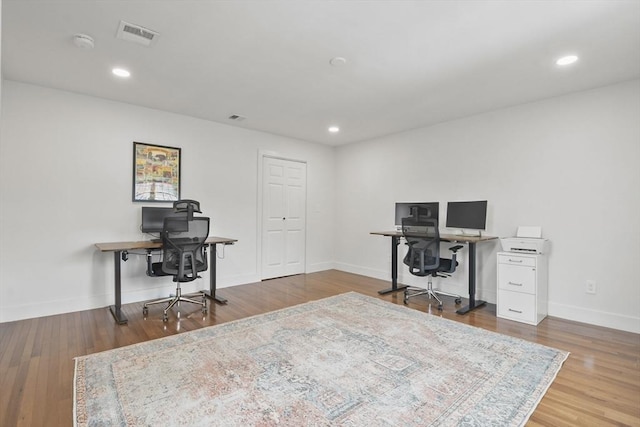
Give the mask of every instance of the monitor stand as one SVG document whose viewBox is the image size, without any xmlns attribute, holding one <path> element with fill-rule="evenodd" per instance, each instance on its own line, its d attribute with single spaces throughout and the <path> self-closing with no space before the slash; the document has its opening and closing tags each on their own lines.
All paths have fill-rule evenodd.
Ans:
<svg viewBox="0 0 640 427">
<path fill-rule="evenodd" d="M 462 229 L 459 233 L 455 233 L 456 236 L 467 237 L 481 237 L 481 230 L 478 230 L 477 234 L 475 233 L 468 233 L 463 230 Z"/>
</svg>

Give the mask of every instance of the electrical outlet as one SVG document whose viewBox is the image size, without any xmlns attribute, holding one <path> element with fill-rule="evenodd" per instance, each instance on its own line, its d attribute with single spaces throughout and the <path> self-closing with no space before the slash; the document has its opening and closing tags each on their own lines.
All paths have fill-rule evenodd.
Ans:
<svg viewBox="0 0 640 427">
<path fill-rule="evenodd" d="M 589 294 L 596 294 L 596 284 L 595 280 L 587 280 L 586 283 L 586 287 L 585 292 Z"/>
</svg>

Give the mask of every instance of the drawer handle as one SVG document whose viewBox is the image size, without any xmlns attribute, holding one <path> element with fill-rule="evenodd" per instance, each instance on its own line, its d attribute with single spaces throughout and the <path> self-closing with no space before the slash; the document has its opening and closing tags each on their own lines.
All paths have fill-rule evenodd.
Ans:
<svg viewBox="0 0 640 427">
<path fill-rule="evenodd" d="M 509 262 L 520 263 L 524 262 L 523 261 L 523 260 L 512 259 L 508 259 Z"/>
<path fill-rule="evenodd" d="M 513 312 L 520 314 L 524 313 L 523 312 L 518 310 L 516 310 L 509 308 L 508 311 Z"/>
<path fill-rule="evenodd" d="M 523 284 L 521 283 L 517 283 L 509 281 L 508 284 L 516 286 L 523 286 Z"/>
</svg>

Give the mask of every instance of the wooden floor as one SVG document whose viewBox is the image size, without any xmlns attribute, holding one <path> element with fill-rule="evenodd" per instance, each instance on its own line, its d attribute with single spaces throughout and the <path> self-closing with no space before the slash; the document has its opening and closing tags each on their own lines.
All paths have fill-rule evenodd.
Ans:
<svg viewBox="0 0 640 427">
<path fill-rule="evenodd" d="M 0 426 L 72 426 L 74 357 L 111 349 L 226 322 L 350 291 L 355 291 L 402 305 L 402 293 L 379 296 L 376 291 L 388 287 L 388 282 L 332 270 L 222 289 L 219 294 L 229 299 L 228 305 L 212 305 L 205 316 L 196 306 L 183 305 L 181 320 L 173 312 L 167 323 L 163 323 L 160 305 L 152 307 L 147 318 L 143 319 L 141 302 L 122 306 L 130 322 L 126 325 L 117 325 L 107 308 L 0 324 Z M 496 318 L 495 306 L 489 305 L 464 316 L 456 315 L 454 301 L 446 298 L 442 317 L 572 352 L 529 421 L 528 426 L 640 426 L 640 335 L 548 317 L 536 327 Z M 428 300 L 418 296 L 409 306 L 423 312 L 429 309 Z"/>
</svg>

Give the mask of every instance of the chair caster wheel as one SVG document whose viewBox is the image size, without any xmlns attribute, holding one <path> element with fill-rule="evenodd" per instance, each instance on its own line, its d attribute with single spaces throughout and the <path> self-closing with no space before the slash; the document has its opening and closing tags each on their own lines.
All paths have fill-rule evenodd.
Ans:
<svg viewBox="0 0 640 427">
<path fill-rule="evenodd" d="M 443 306 L 444 305 L 440 304 L 438 306 L 438 311 L 442 311 L 443 310 Z"/>
<path fill-rule="evenodd" d="M 404 295 L 403 302 L 406 306 L 408 303 L 408 297 L 406 293 Z"/>
<path fill-rule="evenodd" d="M 455 304 L 459 305 L 460 303 L 461 305 L 462 300 L 460 298 L 456 298 L 455 300 Z"/>
<path fill-rule="evenodd" d="M 165 314 L 163 317 L 163 322 L 168 322 L 168 316 Z"/>
<path fill-rule="evenodd" d="M 142 312 L 144 316 L 147 316 L 148 314 L 148 309 L 147 307 L 143 307 L 143 308 Z"/>
</svg>

